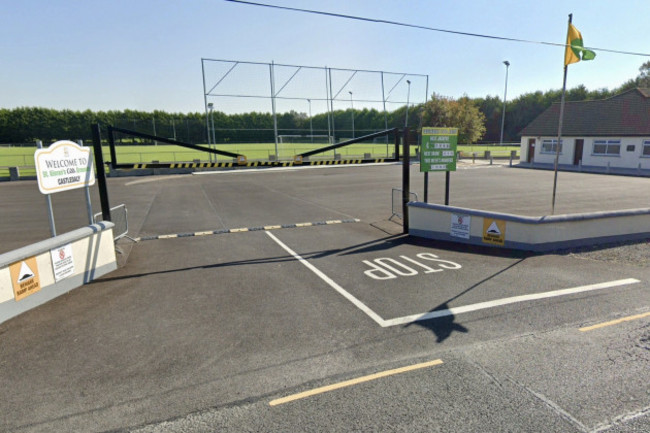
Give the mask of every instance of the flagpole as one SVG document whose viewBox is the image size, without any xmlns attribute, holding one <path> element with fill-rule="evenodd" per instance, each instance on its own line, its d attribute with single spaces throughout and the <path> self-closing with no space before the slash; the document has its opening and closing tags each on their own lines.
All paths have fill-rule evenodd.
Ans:
<svg viewBox="0 0 650 433">
<path fill-rule="evenodd" d="M 557 179 L 559 158 L 561 142 L 563 121 L 563 117 L 565 101 L 566 85 L 567 78 L 568 64 L 565 64 L 564 67 L 563 80 L 563 84 L 561 98 L 559 118 L 558 131 L 558 135 L 556 147 L 556 151 L 554 165 L 554 179 L 551 214 L 554 215 L 557 184 Z M 569 29 L 572 22 L 572 14 L 569 14 L 569 25 L 567 28 Z M 568 29 L 567 31 L 567 40 L 568 38 Z"/>
</svg>

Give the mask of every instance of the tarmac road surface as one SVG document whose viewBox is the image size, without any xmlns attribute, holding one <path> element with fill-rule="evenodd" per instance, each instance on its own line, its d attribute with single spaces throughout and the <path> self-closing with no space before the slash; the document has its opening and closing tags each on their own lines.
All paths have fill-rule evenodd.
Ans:
<svg viewBox="0 0 650 433">
<path fill-rule="evenodd" d="M 109 275 L 0 325 L 0 431 L 23 432 L 83 431 L 188 432 L 241 431 L 461 431 L 638 432 L 650 430 L 650 276 L 647 243 L 537 255 L 440 243 L 403 236 L 399 220 L 391 217 L 391 188 L 400 187 L 401 166 L 385 165 L 108 179 L 111 204 L 127 204 L 130 236 L 144 239 L 181 234 L 185 236 L 135 242 L 119 240 L 121 268 Z M 548 214 L 553 173 L 467 163 L 451 176 L 451 201 L 454 205 L 530 215 Z M 556 213 L 564 213 L 644 207 L 648 179 L 560 172 Z M 0 183 L 0 194 L 12 205 L 0 208 L 0 241 L 4 252 L 49 236 L 44 200 L 34 182 Z M 59 234 L 88 223 L 82 191 L 76 190 L 52 196 Z M 430 174 L 430 202 L 444 200 L 444 175 Z M 413 165 L 411 185 L 422 199 L 422 177 Z"/>
</svg>

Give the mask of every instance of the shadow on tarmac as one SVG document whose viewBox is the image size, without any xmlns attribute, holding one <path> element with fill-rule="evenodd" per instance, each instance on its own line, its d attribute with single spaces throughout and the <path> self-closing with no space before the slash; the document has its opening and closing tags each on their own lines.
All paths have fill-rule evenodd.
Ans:
<svg viewBox="0 0 650 433">
<path fill-rule="evenodd" d="M 236 266 L 260 264 L 277 263 L 290 262 L 295 261 L 294 257 L 287 255 L 284 256 L 272 257 L 260 259 L 244 260 L 229 262 L 214 264 L 194 266 L 180 268 L 170 269 L 133 274 L 114 277 L 107 277 L 94 280 L 89 284 L 94 284 L 113 281 L 125 280 L 150 276 L 155 275 L 161 275 L 178 272 L 182 272 L 201 269 L 209 269 Z"/>
<path fill-rule="evenodd" d="M 276 263 L 291 262 L 296 260 L 293 256 L 288 255 L 248 260 L 243 260 L 214 264 L 178 268 L 112 277 L 101 278 L 93 281 L 92 283 L 115 281 L 158 275 L 202 269 L 208 269 L 247 265 Z M 301 257 L 308 259 L 315 259 L 322 258 L 334 255 L 345 255 L 358 254 L 367 252 L 387 250 L 408 242 L 407 235 L 396 235 L 355 245 L 347 248 L 339 249 L 326 250 L 302 254 Z"/>
<path fill-rule="evenodd" d="M 462 325 L 455 322 L 455 317 L 453 314 L 449 314 L 440 318 L 414 322 L 413 322 L 404 326 L 407 327 L 413 325 L 417 325 L 429 330 L 435 334 L 437 343 L 441 343 L 445 340 L 455 331 L 463 333 L 468 333 L 469 329 Z M 446 302 L 431 310 L 432 311 L 448 310 L 450 305 Z"/>
<path fill-rule="evenodd" d="M 447 339 L 454 331 L 464 333 L 468 333 L 469 329 L 462 325 L 455 322 L 455 315 L 450 311 L 449 303 L 454 300 L 459 298 L 482 284 L 499 275 L 513 268 L 523 262 L 527 258 L 523 257 L 505 268 L 478 282 L 467 289 L 430 310 L 429 313 L 440 311 L 447 311 L 449 314 L 437 318 L 412 322 L 403 326 L 406 328 L 415 325 L 429 330 L 436 335 L 436 342 L 440 343 Z"/>
<path fill-rule="evenodd" d="M 449 313 L 436 318 L 416 321 L 405 325 L 403 327 L 418 326 L 429 330 L 436 335 L 436 342 L 440 343 L 449 338 L 454 331 L 468 334 L 469 329 L 455 321 L 455 316 L 450 309 L 449 303 L 457 299 L 493 278 L 513 268 L 535 253 L 498 249 L 415 238 L 405 234 L 398 234 L 366 242 L 340 249 L 333 249 L 313 252 L 300 255 L 306 259 L 316 259 L 336 255 L 342 256 L 389 250 L 404 244 L 419 245 L 441 249 L 469 253 L 516 258 L 520 258 L 516 262 L 480 281 L 432 309 L 428 312 L 445 311 Z M 296 260 L 293 256 L 283 255 L 274 257 L 186 267 L 104 278 L 93 281 L 91 284 L 96 283 L 131 279 L 157 275 L 201 269 L 213 269 L 225 267 L 260 264 L 291 262 Z"/>
</svg>

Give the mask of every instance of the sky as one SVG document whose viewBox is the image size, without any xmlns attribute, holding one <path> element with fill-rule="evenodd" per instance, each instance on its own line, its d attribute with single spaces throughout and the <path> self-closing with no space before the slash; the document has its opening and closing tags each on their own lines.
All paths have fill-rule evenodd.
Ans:
<svg viewBox="0 0 650 433">
<path fill-rule="evenodd" d="M 352 71 L 356 70 L 396 72 L 382 77 L 389 110 L 401 104 L 422 102 L 433 93 L 453 98 L 494 96 L 503 97 L 506 85 L 506 67 L 502 61 L 508 60 L 507 100 L 529 92 L 562 88 L 564 48 L 541 44 L 495 40 L 234 3 L 223 0 L 0 0 L 0 108 L 33 107 L 79 110 L 161 110 L 174 113 L 203 112 L 210 101 L 216 110 L 230 113 L 252 111 L 271 112 L 269 63 L 315 67 L 319 69 L 273 66 L 276 95 L 276 111 L 323 112 L 329 84 L 337 98 L 335 108 L 382 108 L 381 73 Z M 585 46 L 595 48 L 597 59 L 569 65 L 567 88 L 584 84 L 588 89 L 613 88 L 638 75 L 640 65 L 650 57 L 603 52 L 599 48 L 650 54 L 650 35 L 647 22 L 650 12 L 649 0 L 617 2 L 609 0 L 543 1 L 509 0 L 258 0 L 263 3 L 373 18 L 449 30 L 542 42 L 565 43 L 568 15 L 573 12 L 573 23 L 583 35 Z M 226 75 L 234 63 L 208 61 L 204 59 L 241 61 Z M 325 67 L 334 68 L 330 83 L 326 82 Z M 229 94 L 246 95 L 246 99 L 220 96 Z"/>
</svg>

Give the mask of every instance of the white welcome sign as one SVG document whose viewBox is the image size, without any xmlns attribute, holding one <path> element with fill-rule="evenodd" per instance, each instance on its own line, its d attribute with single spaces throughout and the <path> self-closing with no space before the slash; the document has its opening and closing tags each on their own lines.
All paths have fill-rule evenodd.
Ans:
<svg viewBox="0 0 650 433">
<path fill-rule="evenodd" d="M 44 194 L 48 194 L 94 185 L 95 181 L 94 171 L 89 149 L 67 140 L 54 142 L 49 148 L 37 149 L 34 156 L 39 189 Z"/>
</svg>

